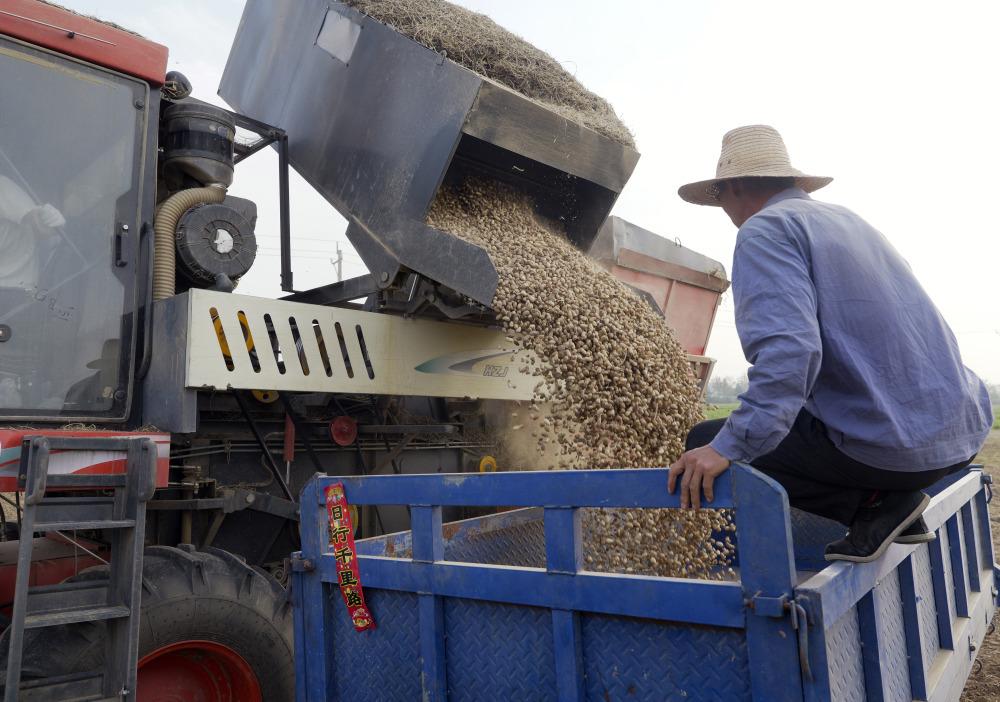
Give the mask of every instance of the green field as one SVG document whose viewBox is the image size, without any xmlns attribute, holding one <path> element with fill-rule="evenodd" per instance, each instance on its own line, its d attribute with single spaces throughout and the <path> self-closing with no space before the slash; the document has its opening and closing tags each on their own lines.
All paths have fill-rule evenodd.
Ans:
<svg viewBox="0 0 1000 702">
<path fill-rule="evenodd" d="M 1000 429 L 1000 404 L 994 406 L 994 416 L 993 429 Z"/>
<path fill-rule="evenodd" d="M 706 404 L 703 410 L 705 419 L 716 419 L 728 417 L 739 405 L 739 403 L 728 403 L 724 404 Z"/>
</svg>

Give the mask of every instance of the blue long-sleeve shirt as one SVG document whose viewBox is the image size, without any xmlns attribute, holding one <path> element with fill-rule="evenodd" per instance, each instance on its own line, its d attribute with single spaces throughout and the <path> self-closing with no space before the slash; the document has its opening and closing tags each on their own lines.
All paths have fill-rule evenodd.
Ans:
<svg viewBox="0 0 1000 702">
<path fill-rule="evenodd" d="M 738 232 L 732 273 L 737 329 L 746 358 L 751 364 L 748 390 L 740 397 L 741 403 L 710 445 L 729 460 L 748 462 L 773 450 L 784 439 L 802 407 L 825 423 L 830 439 L 844 454 L 867 465 L 888 470 L 923 471 L 949 466 L 969 459 L 982 447 L 993 421 L 988 391 L 982 381 L 963 365 L 955 337 L 903 258 L 876 229 L 846 208 L 813 200 L 803 191 L 793 187 L 771 198 L 762 210 L 746 221 Z"/>
</svg>

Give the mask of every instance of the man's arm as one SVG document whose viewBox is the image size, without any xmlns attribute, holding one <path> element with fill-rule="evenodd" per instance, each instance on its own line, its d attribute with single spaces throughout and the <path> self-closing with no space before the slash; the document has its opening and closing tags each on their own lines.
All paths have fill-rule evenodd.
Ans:
<svg viewBox="0 0 1000 702">
<path fill-rule="evenodd" d="M 764 221 L 760 226 L 744 233 L 734 253 L 733 286 L 737 329 L 746 358 L 751 364 L 748 389 L 741 397 L 741 402 L 710 446 L 731 461 L 748 462 L 773 450 L 788 433 L 796 417 L 810 395 L 821 365 L 822 345 L 818 322 L 816 296 L 807 256 L 787 232 L 779 230 L 777 224 Z"/>
<path fill-rule="evenodd" d="M 751 364 L 748 389 L 741 397 L 740 407 L 732 413 L 717 436 L 709 445 L 686 452 L 670 468 L 668 490 L 673 494 L 678 476 L 683 476 L 681 484 L 681 507 L 699 507 L 702 488 L 708 501 L 713 500 L 713 480 L 726 470 L 732 461 L 748 462 L 773 450 L 788 433 L 796 417 L 810 394 L 822 361 L 822 345 L 817 316 L 816 297 L 807 256 L 784 229 L 784 223 L 762 219 L 761 223 L 741 232 L 734 255 L 733 282 L 737 327 L 746 358 Z"/>
</svg>

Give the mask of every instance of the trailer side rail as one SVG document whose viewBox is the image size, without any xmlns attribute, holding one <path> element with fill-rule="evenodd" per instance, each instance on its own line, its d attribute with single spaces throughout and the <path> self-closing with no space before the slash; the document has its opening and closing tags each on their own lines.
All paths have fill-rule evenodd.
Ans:
<svg viewBox="0 0 1000 702">
<path fill-rule="evenodd" d="M 423 699 L 456 699 L 458 669 L 449 658 L 467 658 L 446 623 L 446 608 L 457 619 L 466 602 L 484 603 L 480 616 L 521 619 L 548 609 L 548 635 L 539 635 L 549 650 L 540 656 L 552 664 L 551 675 L 529 662 L 511 666 L 495 659 L 486 675 L 502 678 L 517 668 L 539 678 L 530 682 L 540 691 L 553 682 L 559 700 L 586 700 L 584 668 L 595 664 L 584 657 L 608 654 L 619 644 L 611 617 L 639 617 L 686 625 L 666 632 L 692 644 L 699 653 L 680 667 L 704 668 L 717 678 L 719 699 L 802 699 L 797 639 L 789 609 L 795 575 L 787 496 L 775 482 L 748 467 L 739 466 L 716 482 L 714 508 L 736 507 L 737 531 L 741 536 L 741 582 L 728 582 L 587 572 L 582 567 L 581 507 L 676 508 L 680 498 L 666 494 L 666 469 L 509 473 L 439 476 L 318 477 L 307 486 L 302 498 L 303 548 L 293 587 L 299 651 L 305 651 L 305 675 L 298 675 L 299 700 L 340 699 L 347 668 L 338 658 L 347 656 L 353 641 L 335 625 L 345 616 L 324 589 L 336 581 L 336 564 L 328 551 L 323 489 L 332 482 L 343 482 L 348 501 L 353 505 L 409 504 L 412 523 L 412 558 L 358 555 L 362 582 L 374 601 L 375 617 L 396 607 L 379 607 L 382 591 L 415 594 L 419 634 L 419 677 Z M 539 507 L 543 511 L 546 568 L 531 568 L 444 560 L 441 508 L 449 505 Z M 367 646 L 383 634 L 377 628 L 352 640 Z M 539 641 L 527 644 L 523 639 L 512 644 L 513 655 L 524 645 L 537 650 Z M 671 683 L 680 692 L 688 682 L 681 673 Z"/>
<path fill-rule="evenodd" d="M 879 560 L 868 564 L 834 563 L 797 587 L 795 595 L 808 614 L 810 625 L 810 656 L 816 676 L 805 684 L 805 700 L 851 699 L 888 700 L 958 700 L 973 664 L 974 658 L 995 612 L 997 594 L 988 508 L 990 479 L 979 470 L 969 470 L 934 486 L 938 491 L 923 516 L 929 528 L 937 533 L 935 541 L 915 547 L 895 545 Z"/>
<path fill-rule="evenodd" d="M 830 533 L 832 523 L 818 526 L 790 510 L 783 488 L 746 465 L 737 465 L 716 482 L 714 508 L 734 508 L 738 546 L 737 580 L 717 581 L 591 572 L 583 566 L 582 508 L 677 508 L 679 499 L 666 493 L 667 469 L 348 477 L 317 476 L 305 489 L 301 503 L 302 552 L 293 560 L 293 600 L 299 662 L 297 672 L 298 700 L 340 700 L 377 695 L 379 699 L 474 700 L 478 699 L 639 700 L 957 700 L 996 607 L 992 541 L 989 536 L 988 491 L 980 470 L 968 469 L 935 485 L 924 519 L 939 537 L 928 545 L 892 545 L 884 557 L 870 564 L 824 564 L 818 533 Z M 357 542 L 361 580 L 378 629 L 355 633 L 336 590 L 336 565 L 328 547 L 324 489 L 342 481 L 349 504 L 409 506 L 412 530 Z M 526 508 L 442 525 L 442 506 Z"/>
</svg>

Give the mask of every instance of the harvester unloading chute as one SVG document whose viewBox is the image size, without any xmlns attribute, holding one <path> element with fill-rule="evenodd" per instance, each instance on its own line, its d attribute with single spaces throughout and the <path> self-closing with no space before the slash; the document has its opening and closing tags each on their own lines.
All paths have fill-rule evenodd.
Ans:
<svg viewBox="0 0 1000 702">
<path fill-rule="evenodd" d="M 312 0 L 286 4 L 249 0 L 220 87 L 220 95 L 241 113 L 284 129 L 288 134 L 290 164 L 349 221 L 347 234 L 381 288 L 390 286 L 400 273 L 413 272 L 488 307 L 498 284 L 495 267 L 483 249 L 426 225 L 425 216 L 441 185 L 475 173 L 506 181 L 531 194 L 541 215 L 563 221 L 570 241 L 586 252 L 636 165 L 639 153 L 452 61 L 342 3 Z"/>
</svg>

